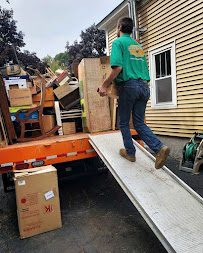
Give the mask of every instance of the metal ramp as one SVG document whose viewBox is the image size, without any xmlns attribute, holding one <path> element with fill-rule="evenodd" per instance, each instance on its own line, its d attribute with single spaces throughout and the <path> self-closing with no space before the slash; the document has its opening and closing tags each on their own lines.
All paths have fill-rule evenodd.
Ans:
<svg viewBox="0 0 203 253">
<path fill-rule="evenodd" d="M 141 214 L 168 252 L 195 253 L 203 253 L 203 199 L 187 185 L 174 174 L 165 166 L 159 170 L 154 169 L 154 161 L 155 159 L 152 155 L 136 142 L 134 142 L 136 149 L 136 162 L 132 163 L 121 157 L 118 152 L 123 146 L 121 133 L 114 133 L 112 134 L 90 135 L 90 143 L 107 166 L 117 181 L 135 206 Z"/>
</svg>

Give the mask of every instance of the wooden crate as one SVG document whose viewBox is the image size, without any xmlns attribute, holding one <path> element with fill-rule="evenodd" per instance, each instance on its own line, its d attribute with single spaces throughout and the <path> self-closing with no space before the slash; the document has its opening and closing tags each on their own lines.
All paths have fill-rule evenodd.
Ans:
<svg viewBox="0 0 203 253">
<path fill-rule="evenodd" d="M 98 86 L 99 88 L 100 82 L 100 58 L 92 58 L 90 59 L 83 59 L 79 65 L 79 81 L 81 101 L 82 111 L 83 127 L 85 132 L 90 132 L 90 133 L 102 131 L 106 131 L 111 129 L 111 119 L 110 114 L 109 101 L 108 97 L 100 97 L 97 91 Z"/>
</svg>

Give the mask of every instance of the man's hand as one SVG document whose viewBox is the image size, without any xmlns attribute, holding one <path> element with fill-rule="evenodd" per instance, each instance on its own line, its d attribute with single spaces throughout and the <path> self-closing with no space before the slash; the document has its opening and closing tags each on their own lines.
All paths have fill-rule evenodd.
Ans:
<svg viewBox="0 0 203 253">
<path fill-rule="evenodd" d="M 103 97 L 107 95 L 107 88 L 118 75 L 122 70 L 122 67 L 116 66 L 118 67 L 113 67 L 113 70 L 112 68 L 111 72 L 108 77 L 104 80 L 102 85 L 98 87 L 100 88 L 97 89 L 97 91 L 100 95 L 101 96 Z"/>
<path fill-rule="evenodd" d="M 103 97 L 107 95 L 107 86 L 106 88 L 103 84 L 102 86 L 99 86 L 98 91 L 98 93 L 101 94 L 99 95 Z"/>
</svg>

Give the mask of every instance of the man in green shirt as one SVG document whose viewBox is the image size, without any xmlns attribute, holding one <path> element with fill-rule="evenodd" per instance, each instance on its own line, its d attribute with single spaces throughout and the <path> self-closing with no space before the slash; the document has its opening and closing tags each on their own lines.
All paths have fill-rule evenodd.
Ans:
<svg viewBox="0 0 203 253">
<path fill-rule="evenodd" d="M 156 156 L 155 168 L 158 169 L 165 165 L 168 154 L 169 156 L 170 149 L 162 144 L 162 142 L 156 137 L 148 126 L 144 122 L 146 105 L 150 95 L 150 90 L 147 82 L 150 81 L 149 73 L 145 55 L 141 45 L 130 37 L 133 27 L 133 22 L 131 18 L 126 17 L 118 20 L 117 33 L 118 38 L 113 42 L 111 54 L 111 64 L 112 70 L 110 74 L 99 88 L 99 94 L 102 96 L 106 96 L 108 87 L 114 79 L 119 86 L 119 125 L 122 135 L 125 149 L 120 149 L 120 155 L 134 163 L 136 159 L 135 154 L 136 150 L 133 144 L 132 138 L 129 126 L 130 117 L 132 112 L 134 127 L 142 140 L 155 152 Z"/>
</svg>

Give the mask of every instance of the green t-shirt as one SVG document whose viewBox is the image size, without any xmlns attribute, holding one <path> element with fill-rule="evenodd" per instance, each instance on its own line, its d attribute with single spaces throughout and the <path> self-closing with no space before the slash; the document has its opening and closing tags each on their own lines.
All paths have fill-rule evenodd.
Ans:
<svg viewBox="0 0 203 253">
<path fill-rule="evenodd" d="M 150 81 L 149 72 L 145 55 L 143 50 L 140 44 L 131 38 L 129 34 L 123 34 L 122 36 L 113 41 L 113 42 L 110 61 L 111 65 L 111 67 L 118 66 L 122 67 L 122 70 L 117 77 L 116 80 L 117 83 L 127 81 L 130 79 L 138 79 L 140 78 L 144 80 Z"/>
</svg>

